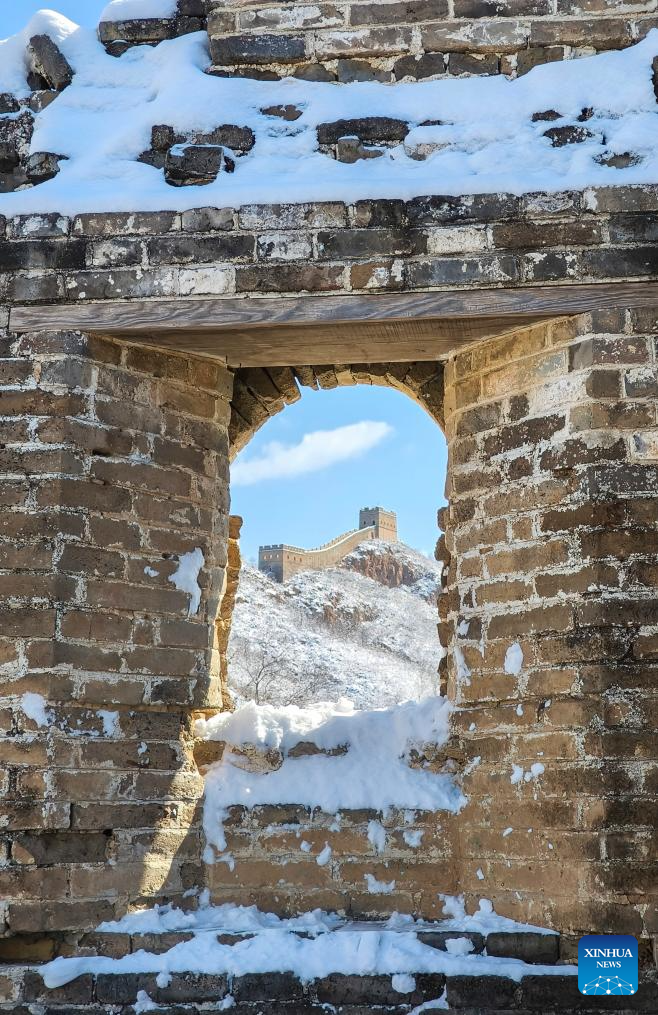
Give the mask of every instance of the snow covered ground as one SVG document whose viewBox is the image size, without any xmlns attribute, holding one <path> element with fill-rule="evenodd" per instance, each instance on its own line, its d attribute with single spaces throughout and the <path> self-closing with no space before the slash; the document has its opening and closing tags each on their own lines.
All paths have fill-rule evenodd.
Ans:
<svg viewBox="0 0 658 1015">
<path fill-rule="evenodd" d="M 403 545 L 374 541 L 361 545 L 335 568 L 300 573 L 284 584 L 277 584 L 248 563 L 242 568 L 229 647 L 229 685 L 238 703 L 249 699 L 279 705 L 292 702 L 300 706 L 321 699 L 350 698 L 358 708 L 374 708 L 437 692 L 437 668 L 442 653 L 437 634 L 436 596 L 440 583 L 441 565 Z M 392 588 L 351 568 L 373 572 L 379 562 L 395 568 L 410 584 Z"/>
<path fill-rule="evenodd" d="M 396 84 L 371 82 L 315 83 L 290 78 L 277 82 L 213 77 L 205 73 L 209 61 L 207 33 L 196 33 L 153 46 L 133 47 L 118 59 L 107 55 L 94 33 L 52 12 L 39 12 L 22 33 L 0 44 L 0 90 L 27 97 L 25 47 L 31 35 L 46 32 L 58 43 L 76 73 L 72 84 L 38 116 L 31 151 L 48 151 L 68 157 L 57 177 L 37 187 L 0 196 L 0 211 L 6 215 L 53 211 L 65 214 L 111 211 L 181 210 L 201 205 L 238 207 L 246 203 L 358 199 L 382 197 L 407 199 L 424 194 L 554 191 L 613 184 L 658 183 L 658 107 L 652 86 L 651 63 L 658 50 L 658 30 L 627 50 L 539 66 L 513 82 L 501 76 Z M 152 125 L 169 124 L 180 132 L 209 131 L 226 122 L 253 127 L 257 140 L 252 152 L 237 160 L 236 171 L 204 187 L 169 187 L 161 170 L 134 161 L 149 144 Z M 400 144 L 381 158 L 345 165 L 318 151 L 316 128 L 318 123 L 372 115 L 396 116 L 410 123 L 416 140 L 444 140 L 446 145 L 424 161 L 414 161 Z M 585 107 L 595 110 L 586 127 L 593 135 L 583 143 L 554 147 L 545 135 L 546 122 L 532 122 L 533 114 L 554 108 L 561 116 L 551 126 L 572 125 Z M 261 108 L 290 103 L 300 106 L 303 115 L 291 125 L 261 114 Z M 597 157 L 629 152 L 637 156 L 637 163 L 619 170 L 598 163 Z M 427 119 L 442 121 L 438 126 L 420 126 Z"/>
</svg>

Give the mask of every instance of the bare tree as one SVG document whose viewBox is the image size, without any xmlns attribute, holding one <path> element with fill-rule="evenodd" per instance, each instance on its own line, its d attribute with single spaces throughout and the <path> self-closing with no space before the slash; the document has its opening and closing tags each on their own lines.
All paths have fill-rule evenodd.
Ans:
<svg viewBox="0 0 658 1015">
<path fill-rule="evenodd" d="M 253 701 L 257 704 L 283 705 L 288 704 L 304 705 L 318 700 L 330 690 L 331 680 L 330 674 L 317 667 L 300 674 L 292 671 L 287 664 L 284 655 L 274 653 L 266 648 L 254 648 L 247 645 L 241 640 L 233 645 L 228 657 L 229 680 L 231 688 L 240 698 Z"/>
<path fill-rule="evenodd" d="M 281 676 L 281 671 L 283 667 L 283 657 L 271 653 L 263 648 L 254 650 L 240 651 L 234 648 L 229 654 L 229 673 L 232 684 L 242 697 L 253 701 L 259 705 L 270 701 L 270 692 Z"/>
</svg>

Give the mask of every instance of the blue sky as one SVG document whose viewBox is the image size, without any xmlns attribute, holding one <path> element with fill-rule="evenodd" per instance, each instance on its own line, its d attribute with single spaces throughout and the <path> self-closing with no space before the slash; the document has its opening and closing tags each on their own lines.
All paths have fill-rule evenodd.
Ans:
<svg viewBox="0 0 658 1015">
<path fill-rule="evenodd" d="M 365 385 L 317 392 L 305 388 L 302 399 L 269 421 L 255 436 L 236 461 L 233 472 L 231 512 L 244 516 L 242 547 L 245 558 L 255 558 L 259 544 L 285 542 L 312 548 L 357 525 L 359 508 L 378 505 L 397 511 L 400 539 L 431 555 L 437 536 L 436 509 L 444 503 L 446 448 L 444 437 L 436 423 L 406 395 L 391 389 Z M 280 475 L 284 471 L 304 470 L 295 475 Z"/>
<path fill-rule="evenodd" d="M 108 0 L 0 0 L 0 38 L 13 34 L 24 27 L 31 16 L 37 11 L 43 9 L 52 9 L 68 17 L 79 24 L 93 26 L 97 24 L 99 14 L 107 4 Z"/>
<path fill-rule="evenodd" d="M 316 392 L 305 389 L 302 399 L 263 427 L 240 457 L 232 486 L 232 511 L 245 517 L 242 544 L 245 557 L 253 559 L 261 542 L 293 542 L 312 548 L 357 525 L 359 507 L 379 505 L 397 511 L 400 539 L 431 555 L 437 537 L 436 510 L 444 501 L 446 450 L 444 438 L 436 424 L 408 397 L 391 389 L 364 386 Z M 107 0 L 50 0 L 0 0 L 0 37 L 5 37 L 24 27 L 33 12 L 49 6 L 81 24 L 94 26 Z"/>
</svg>

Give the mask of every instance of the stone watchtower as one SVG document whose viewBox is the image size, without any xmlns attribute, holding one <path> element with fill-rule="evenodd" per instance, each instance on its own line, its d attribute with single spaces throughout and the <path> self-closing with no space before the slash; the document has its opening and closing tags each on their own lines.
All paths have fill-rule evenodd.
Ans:
<svg viewBox="0 0 658 1015">
<path fill-rule="evenodd" d="M 361 509 L 359 513 L 359 529 L 374 527 L 375 531 L 374 538 L 392 542 L 397 542 L 397 521 L 395 512 L 389 511 L 379 507 Z"/>
</svg>

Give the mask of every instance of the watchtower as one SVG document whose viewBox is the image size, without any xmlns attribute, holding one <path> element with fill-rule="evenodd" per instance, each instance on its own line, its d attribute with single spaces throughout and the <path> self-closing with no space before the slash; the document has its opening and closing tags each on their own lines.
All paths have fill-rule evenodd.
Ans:
<svg viewBox="0 0 658 1015">
<path fill-rule="evenodd" d="M 359 529 L 371 527 L 375 527 L 375 533 L 374 538 L 392 542 L 397 542 L 397 521 L 395 512 L 389 511 L 379 507 L 361 509 L 359 513 Z"/>
</svg>

